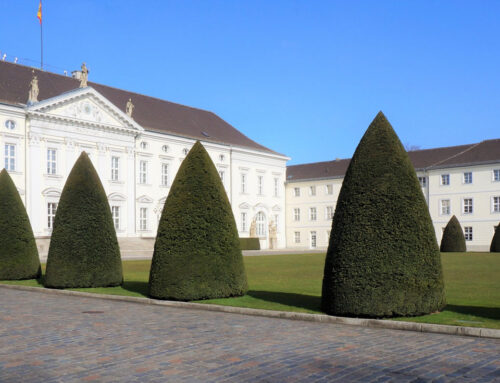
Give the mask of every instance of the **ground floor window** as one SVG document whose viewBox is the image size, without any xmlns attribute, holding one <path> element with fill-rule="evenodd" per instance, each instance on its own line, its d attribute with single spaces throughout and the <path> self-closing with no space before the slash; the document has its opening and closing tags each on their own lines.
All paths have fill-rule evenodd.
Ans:
<svg viewBox="0 0 500 383">
<path fill-rule="evenodd" d="M 300 233 L 301 232 L 294 232 L 294 241 L 295 243 L 299 243 L 301 242 Z"/>
<path fill-rule="evenodd" d="M 465 228 L 464 226 L 465 240 L 468 241 L 472 241 L 473 239 L 473 228 L 471 227 L 466 226 Z"/>
<path fill-rule="evenodd" d="M 256 220 L 257 232 L 257 236 L 261 237 L 265 237 L 266 235 L 266 218 L 263 212 L 259 212 L 257 215 Z"/>
<path fill-rule="evenodd" d="M 316 248 L 317 246 L 317 238 L 316 231 L 311 231 L 311 248 Z"/>
<path fill-rule="evenodd" d="M 112 206 L 111 208 L 112 214 L 112 218 L 115 229 L 115 230 L 119 230 L 120 228 L 120 207 L 118 206 Z"/>
<path fill-rule="evenodd" d="M 148 209 L 146 208 L 140 208 L 140 220 L 139 224 L 140 230 L 144 231 L 147 230 L 148 224 Z"/>
<path fill-rule="evenodd" d="M 47 204 L 47 217 L 48 219 L 47 226 L 49 229 L 53 229 L 53 226 L 57 208 L 57 203 L 51 202 Z"/>
</svg>

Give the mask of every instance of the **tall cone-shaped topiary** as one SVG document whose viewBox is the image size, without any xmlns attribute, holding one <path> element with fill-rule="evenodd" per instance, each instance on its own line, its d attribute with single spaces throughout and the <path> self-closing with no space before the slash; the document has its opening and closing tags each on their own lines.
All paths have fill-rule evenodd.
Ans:
<svg viewBox="0 0 500 383">
<path fill-rule="evenodd" d="M 490 252 L 500 252 L 500 222 L 497 227 L 496 225 L 495 231 L 490 247 Z"/>
<path fill-rule="evenodd" d="M 440 249 L 441 252 L 466 252 L 466 244 L 464 234 L 461 226 L 458 220 L 455 215 L 453 215 L 444 230 L 441 242 Z"/>
<path fill-rule="evenodd" d="M 443 276 L 439 250 L 429 212 L 414 169 L 407 154 L 392 127 L 383 114 L 379 112 L 369 127 L 358 145 L 345 176 L 336 207 L 325 264 L 322 295 L 322 309 L 329 314 L 349 316 L 379 317 L 416 315 L 433 312 L 445 306 Z"/>
<path fill-rule="evenodd" d="M 0 173 L 0 280 L 17 280 L 39 278 L 41 271 L 39 257 L 31 225 L 24 205 L 14 183 L 7 171 L 4 168 Z"/>
<path fill-rule="evenodd" d="M 182 163 L 173 183 L 162 212 L 155 244 L 149 282 L 149 295 L 155 298 L 187 301 L 244 295 L 247 290 L 247 280 L 235 222 L 229 201 L 217 171 L 207 152 L 200 142 L 196 143 Z"/>
<path fill-rule="evenodd" d="M 120 252 L 108 202 L 105 192 L 98 175 L 87 154 L 83 151 L 72 169 L 68 177 L 61 196 L 56 214 L 48 256 L 44 286 L 58 288 L 95 287 L 117 286 L 122 284 L 123 279 Z"/>
</svg>

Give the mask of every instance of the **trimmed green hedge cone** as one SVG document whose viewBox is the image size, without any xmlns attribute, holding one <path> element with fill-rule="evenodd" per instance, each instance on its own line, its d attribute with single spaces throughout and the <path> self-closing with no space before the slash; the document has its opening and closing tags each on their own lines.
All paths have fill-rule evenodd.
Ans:
<svg viewBox="0 0 500 383">
<path fill-rule="evenodd" d="M 187 301 L 245 295 L 247 289 L 247 280 L 235 222 L 231 207 L 218 173 L 206 150 L 200 143 L 196 142 L 182 164 L 173 183 L 162 212 L 155 244 L 149 280 L 149 295 L 155 298 Z"/>
<path fill-rule="evenodd" d="M 441 252 L 466 252 L 466 244 L 464 234 L 461 226 L 458 220 L 455 215 L 453 215 L 444 230 L 441 242 L 440 249 Z"/>
<path fill-rule="evenodd" d="M 497 227 L 496 225 L 495 233 L 492 239 L 492 241 L 490 247 L 490 252 L 500 252 L 500 222 Z"/>
<path fill-rule="evenodd" d="M 15 185 L 7 171 L 4 168 L 0 173 L 0 280 L 16 280 L 37 278 L 41 275 L 41 270 L 37 247 L 30 222 L 24 205 Z"/>
<path fill-rule="evenodd" d="M 45 279 L 45 286 L 56 288 L 102 287 L 122 285 L 123 280 L 121 258 L 115 230 L 112 219 L 110 208 L 105 192 L 98 175 L 87 154 L 83 151 L 70 173 L 63 189 L 56 214 L 48 255 Z"/>
<path fill-rule="evenodd" d="M 358 145 L 345 176 L 336 207 L 325 264 L 322 295 L 322 308 L 327 314 L 348 316 L 375 317 L 408 316 L 429 313 L 439 310 L 445 306 L 444 287 L 440 255 L 430 215 L 414 169 L 407 154 L 393 129 L 383 113 L 379 112 L 369 127 Z"/>
</svg>

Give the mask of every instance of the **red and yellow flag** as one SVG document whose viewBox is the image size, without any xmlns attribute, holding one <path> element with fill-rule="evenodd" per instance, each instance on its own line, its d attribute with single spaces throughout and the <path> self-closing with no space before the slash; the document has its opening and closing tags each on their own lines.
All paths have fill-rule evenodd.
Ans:
<svg viewBox="0 0 500 383">
<path fill-rule="evenodd" d="M 40 24 L 42 24 L 42 4 L 41 0 L 40 0 L 39 5 L 38 11 L 37 13 L 37 17 L 39 20 Z"/>
</svg>

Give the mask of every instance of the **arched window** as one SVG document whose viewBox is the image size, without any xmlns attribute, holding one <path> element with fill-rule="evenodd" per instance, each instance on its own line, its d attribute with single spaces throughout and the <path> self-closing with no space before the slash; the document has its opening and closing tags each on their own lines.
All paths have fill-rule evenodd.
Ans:
<svg viewBox="0 0 500 383">
<path fill-rule="evenodd" d="M 265 237 L 266 235 L 266 218 L 264 213 L 263 212 L 259 212 L 256 217 L 256 226 L 257 236 L 260 237 Z"/>
</svg>

